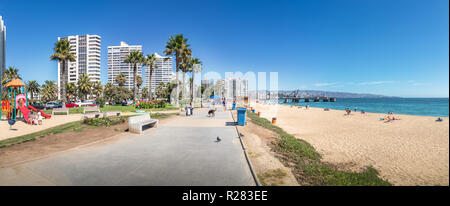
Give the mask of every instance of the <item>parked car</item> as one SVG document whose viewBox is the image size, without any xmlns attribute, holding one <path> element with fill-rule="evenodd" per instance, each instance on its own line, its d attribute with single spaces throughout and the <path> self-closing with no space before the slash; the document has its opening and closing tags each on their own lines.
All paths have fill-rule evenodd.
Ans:
<svg viewBox="0 0 450 206">
<path fill-rule="evenodd" d="M 32 106 L 38 110 L 41 110 L 45 109 L 45 105 L 41 103 L 35 103 L 30 105 Z"/>
<path fill-rule="evenodd" d="M 87 106 L 95 106 L 95 101 L 91 100 L 85 100 L 83 101 L 78 101 L 74 104 L 76 104 L 80 107 Z"/>
<path fill-rule="evenodd" d="M 78 106 L 80 105 L 78 105 L 73 102 L 67 102 L 66 104 L 66 108 L 80 107 Z"/>
<path fill-rule="evenodd" d="M 61 108 L 62 108 L 62 103 L 54 102 L 47 102 L 45 105 L 45 109 Z"/>
</svg>

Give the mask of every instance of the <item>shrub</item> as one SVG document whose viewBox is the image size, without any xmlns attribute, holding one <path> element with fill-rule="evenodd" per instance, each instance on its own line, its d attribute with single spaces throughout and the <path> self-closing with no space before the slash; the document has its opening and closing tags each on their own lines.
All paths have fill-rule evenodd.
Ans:
<svg viewBox="0 0 450 206">
<path fill-rule="evenodd" d="M 139 109 L 144 109 L 161 108 L 165 108 L 167 104 L 167 102 L 163 100 L 153 100 L 151 101 L 141 101 L 136 104 L 136 108 Z"/>
</svg>

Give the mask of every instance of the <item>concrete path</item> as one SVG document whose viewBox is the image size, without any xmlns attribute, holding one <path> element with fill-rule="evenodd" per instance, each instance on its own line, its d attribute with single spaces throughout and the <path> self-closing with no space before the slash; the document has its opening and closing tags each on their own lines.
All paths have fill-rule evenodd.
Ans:
<svg viewBox="0 0 450 206">
<path fill-rule="evenodd" d="M 9 168 L 0 168 L 0 185 L 255 185 L 241 147 L 235 127 L 228 125 L 233 121 L 230 112 L 218 112 L 215 118 L 206 117 L 206 110 L 195 109 L 194 116 L 174 118 L 156 128 L 147 129 L 144 134 L 140 135 L 131 134 L 114 141 L 96 144 L 75 149 L 43 159 L 29 162 Z M 222 141 L 216 143 L 216 136 L 220 136 Z"/>
</svg>

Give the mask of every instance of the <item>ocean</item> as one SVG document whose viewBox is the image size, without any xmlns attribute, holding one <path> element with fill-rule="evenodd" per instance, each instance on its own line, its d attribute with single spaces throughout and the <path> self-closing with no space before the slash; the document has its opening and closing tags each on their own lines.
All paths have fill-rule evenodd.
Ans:
<svg viewBox="0 0 450 206">
<path fill-rule="evenodd" d="M 373 113 L 386 113 L 391 111 L 395 114 L 402 114 L 424 116 L 449 117 L 449 98 L 337 98 L 336 102 L 302 102 L 302 100 L 298 103 L 284 103 L 281 99 L 278 103 L 283 104 L 304 106 L 308 104 L 310 107 L 327 108 L 338 110 L 344 110 L 349 107 L 352 111 L 357 106 L 358 111 L 362 110 Z"/>
</svg>

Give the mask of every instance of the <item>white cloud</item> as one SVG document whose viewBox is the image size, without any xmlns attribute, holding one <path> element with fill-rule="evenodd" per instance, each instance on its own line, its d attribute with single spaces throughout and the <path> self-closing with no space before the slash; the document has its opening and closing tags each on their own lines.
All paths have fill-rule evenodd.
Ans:
<svg viewBox="0 0 450 206">
<path fill-rule="evenodd" d="M 359 85 L 375 85 L 390 84 L 395 83 L 395 81 L 372 81 L 370 82 L 360 82 Z"/>
<path fill-rule="evenodd" d="M 314 84 L 313 85 L 313 86 L 318 87 L 323 87 L 335 85 L 338 83 L 316 83 Z"/>
</svg>

